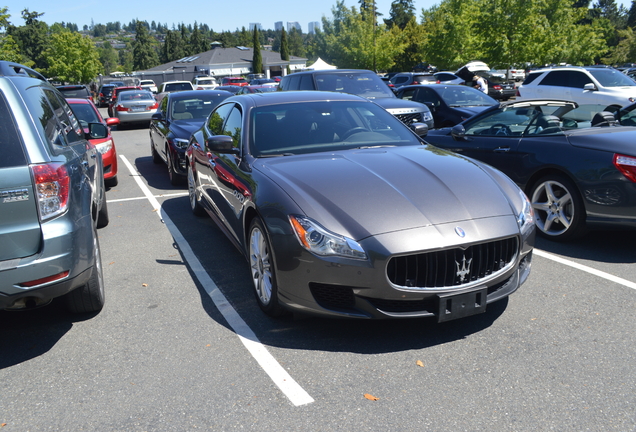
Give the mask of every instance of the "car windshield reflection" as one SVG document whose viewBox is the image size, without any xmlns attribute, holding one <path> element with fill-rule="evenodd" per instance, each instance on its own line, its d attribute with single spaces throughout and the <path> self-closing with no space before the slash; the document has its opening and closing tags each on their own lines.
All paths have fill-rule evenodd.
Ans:
<svg viewBox="0 0 636 432">
<path fill-rule="evenodd" d="M 389 146 L 420 145 L 421 143 L 414 134 L 395 118 L 377 105 L 365 102 L 335 102 L 331 103 L 317 102 L 318 103 L 284 104 L 253 109 L 251 115 L 251 153 L 257 157 L 265 157 L 335 151 L 344 149 Z"/>
</svg>

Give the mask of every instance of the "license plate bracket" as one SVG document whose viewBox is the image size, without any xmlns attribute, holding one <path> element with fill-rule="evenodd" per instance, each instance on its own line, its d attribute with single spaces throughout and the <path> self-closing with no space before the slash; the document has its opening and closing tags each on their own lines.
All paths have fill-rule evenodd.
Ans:
<svg viewBox="0 0 636 432">
<path fill-rule="evenodd" d="M 486 312 L 487 300 L 487 288 L 479 288 L 481 289 L 459 294 L 438 294 L 438 322 L 444 322 Z"/>
</svg>

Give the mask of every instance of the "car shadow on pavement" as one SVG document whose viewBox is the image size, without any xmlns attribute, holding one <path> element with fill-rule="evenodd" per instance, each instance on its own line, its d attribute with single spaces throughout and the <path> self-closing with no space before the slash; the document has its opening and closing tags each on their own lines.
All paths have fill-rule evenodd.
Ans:
<svg viewBox="0 0 636 432">
<path fill-rule="evenodd" d="M 619 264 L 636 262 L 636 250 L 633 246 L 636 242 L 636 231 L 632 231 L 613 230 L 611 231 L 590 231 L 580 238 L 569 242 L 556 242 L 537 236 L 535 247 L 544 251 L 567 257 L 609 263 L 615 263 Z"/>
<path fill-rule="evenodd" d="M 52 349 L 72 328 L 74 323 L 94 318 L 96 313 L 77 315 L 69 314 L 65 307 L 63 299 L 59 298 L 54 300 L 49 304 L 42 307 L 20 311 L 0 311 L 0 369 L 16 365 L 40 356 Z"/>
<path fill-rule="evenodd" d="M 272 318 L 264 314 L 259 308 L 254 297 L 248 265 L 245 258 L 225 236 L 209 217 L 197 218 L 191 213 L 187 196 L 164 200 L 162 207 L 187 241 L 203 267 L 233 307 L 253 331 L 261 342 L 269 346 L 291 349 L 350 352 L 372 354 L 419 349 L 463 339 L 492 325 L 507 308 L 507 299 L 489 305 L 486 313 L 440 324 L 433 319 L 367 320 L 332 319 L 288 314 L 280 318 Z M 211 318 L 231 330 L 229 326 L 191 270 L 188 266 L 191 275 L 197 286 L 203 307 Z"/>
</svg>

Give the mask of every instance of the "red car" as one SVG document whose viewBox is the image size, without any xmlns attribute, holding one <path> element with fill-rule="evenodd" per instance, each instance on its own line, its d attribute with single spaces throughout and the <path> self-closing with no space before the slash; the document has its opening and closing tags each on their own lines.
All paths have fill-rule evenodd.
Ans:
<svg viewBox="0 0 636 432">
<path fill-rule="evenodd" d="M 115 118 L 108 118 L 104 120 L 94 103 L 90 99 L 68 98 L 67 101 L 86 133 L 87 132 L 89 123 L 101 123 L 109 127 L 109 133 L 107 138 L 93 139 L 89 140 L 102 155 L 103 165 L 104 179 L 106 187 L 112 187 L 118 185 L 117 174 L 117 155 L 114 141 L 110 132 L 110 126 L 119 125 L 119 119 Z"/>
<path fill-rule="evenodd" d="M 233 85 L 238 86 L 246 86 L 249 84 L 248 83 L 245 78 L 239 77 L 223 77 L 221 81 L 221 86 Z"/>
</svg>

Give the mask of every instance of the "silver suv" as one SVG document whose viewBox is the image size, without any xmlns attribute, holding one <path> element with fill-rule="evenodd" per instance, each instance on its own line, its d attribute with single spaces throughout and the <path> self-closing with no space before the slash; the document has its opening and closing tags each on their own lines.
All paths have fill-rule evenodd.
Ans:
<svg viewBox="0 0 636 432">
<path fill-rule="evenodd" d="M 108 225 L 108 213 L 106 204 L 101 155 L 87 138 L 106 138 L 108 133 L 107 127 L 100 123 L 90 123 L 86 134 L 62 95 L 38 73 L 20 64 L 0 60 L 0 309 L 23 309 L 47 304 L 54 298 L 64 296 L 69 310 L 76 313 L 96 312 L 102 309 L 104 302 L 104 287 L 97 228 Z"/>
<path fill-rule="evenodd" d="M 596 104 L 604 105 L 614 111 L 621 107 L 628 105 L 636 101 L 636 82 L 616 69 L 605 67 L 566 67 L 547 68 L 530 72 L 518 90 L 518 100 L 525 99 L 557 99 L 577 102 L 582 105 Z"/>
</svg>

